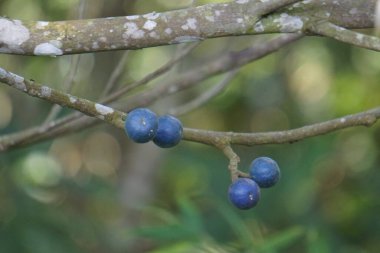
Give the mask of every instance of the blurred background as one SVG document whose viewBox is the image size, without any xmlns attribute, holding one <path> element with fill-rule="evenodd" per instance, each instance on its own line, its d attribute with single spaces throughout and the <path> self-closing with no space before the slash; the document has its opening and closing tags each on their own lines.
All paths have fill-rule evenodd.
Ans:
<svg viewBox="0 0 380 253">
<path fill-rule="evenodd" d="M 234 148 L 241 158 L 240 169 L 246 172 L 251 161 L 258 156 L 269 156 L 277 161 L 282 171 L 281 181 L 273 188 L 262 190 L 262 198 L 258 206 L 248 211 L 242 211 L 232 207 L 227 198 L 227 190 L 230 183 L 227 159 L 217 149 L 203 145 L 185 142 L 172 149 L 162 150 L 150 144 L 140 145 L 132 143 L 121 130 L 103 124 L 31 146 L 0 153 L 0 252 L 14 253 L 87 252 L 150 252 L 154 253 L 201 252 L 327 252 L 355 253 L 377 252 L 380 247 L 380 124 L 370 128 L 358 127 L 289 144 Z M 180 117 L 186 127 L 216 130 L 253 132 L 289 129 L 334 118 L 380 106 L 380 68 L 379 53 L 352 47 L 323 38 L 309 37 L 295 43 L 273 54 L 242 68 L 223 93 L 202 107 Z M 0 89 L 0 134 L 4 135 L 42 124 L 52 105 L 2 85 Z M 53 58 L 0 55 L 0 66 L 15 73 L 59 89 L 65 81 L 73 56 Z M 81 55 L 72 93 L 93 100 L 97 100 L 123 52 L 115 52 Z M 79 0 L 1 0 L 0 5 L 1 15 L 21 20 L 62 20 L 78 18 Z M 192 1 L 180 0 L 88 0 L 81 14 L 85 18 L 117 16 L 183 8 L 191 5 Z M 227 51 L 243 49 L 255 43 L 264 43 L 273 36 L 223 38 L 204 41 L 183 61 L 159 80 L 164 80 L 206 61 L 216 58 Z M 163 64 L 179 51 L 182 46 L 167 46 L 129 52 L 122 76 L 118 79 L 121 85 L 143 77 Z M 162 99 L 149 108 L 164 114 L 171 108 L 191 99 L 222 79 L 223 75 L 211 78 L 193 89 Z M 63 109 L 58 116 L 68 115 L 72 110 Z M 217 1 L 203 0 L 195 3 L 199 5 Z"/>
</svg>

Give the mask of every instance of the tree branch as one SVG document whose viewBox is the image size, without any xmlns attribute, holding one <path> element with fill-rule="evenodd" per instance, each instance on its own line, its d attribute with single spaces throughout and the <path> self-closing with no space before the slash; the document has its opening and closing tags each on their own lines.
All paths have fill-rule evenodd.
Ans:
<svg viewBox="0 0 380 253">
<path fill-rule="evenodd" d="M 224 36 L 232 36 L 281 32 L 301 32 L 308 28 L 310 23 L 314 23 L 322 19 L 326 20 L 346 28 L 362 28 L 373 27 L 375 0 L 360 1 L 352 0 L 333 1 L 305 0 L 299 3 L 300 0 L 270 0 L 266 1 L 254 0 L 238 0 L 233 2 L 217 4 L 211 4 L 179 10 L 141 15 L 83 20 L 76 20 L 49 22 L 43 21 L 23 21 L 0 18 L 0 52 L 9 54 L 57 56 L 61 55 L 127 49 L 135 49 L 195 41 Z M 273 15 L 266 15 L 276 11 Z"/>
<path fill-rule="evenodd" d="M 291 143 L 311 137 L 325 134 L 342 129 L 355 126 L 372 126 L 380 117 L 380 107 L 368 111 L 350 115 L 328 121 L 290 130 L 259 133 L 242 133 L 226 132 L 208 131 L 196 129 L 185 128 L 183 140 L 201 143 L 214 146 L 220 148 L 231 160 L 231 153 L 224 149 L 232 144 L 245 145 L 250 146 L 254 145 L 273 144 Z M 25 79 L 19 76 L 0 68 L 0 81 L 18 90 L 53 103 L 59 104 L 77 110 L 90 116 L 95 117 L 124 130 L 124 122 L 126 115 L 125 113 L 103 105 L 81 98 L 75 97 Z M 6 150 L 8 146 L 12 144 L 12 139 L 0 138 L 0 151 Z M 233 158 L 231 166 L 235 166 L 236 158 Z"/>
<path fill-rule="evenodd" d="M 360 47 L 369 49 L 377 51 L 380 51 L 380 37 L 371 36 L 346 29 L 342 27 L 329 22 L 322 22 L 311 27 L 309 30 L 317 34 L 332 38 L 342 42 L 346 43 Z"/>
<path fill-rule="evenodd" d="M 296 142 L 304 139 L 329 133 L 335 131 L 350 127 L 359 126 L 372 126 L 380 117 L 380 107 L 368 111 L 350 115 L 320 123 L 310 125 L 290 130 L 258 133 L 244 133 L 224 132 L 210 131 L 194 129 L 184 129 L 184 135 L 183 139 L 186 140 L 193 141 L 210 145 L 218 145 L 218 143 L 223 143 L 243 145 L 248 146 L 270 144 L 279 144 Z"/>
<path fill-rule="evenodd" d="M 81 112 L 89 116 L 98 118 L 118 127 L 122 129 L 124 125 L 123 118 L 125 118 L 125 113 L 120 112 L 108 107 L 101 104 L 97 103 L 62 92 L 44 85 L 39 84 L 35 81 L 29 80 L 0 68 L 0 81 L 10 86 L 31 96 L 36 97 L 61 106 L 71 108 Z"/>
</svg>

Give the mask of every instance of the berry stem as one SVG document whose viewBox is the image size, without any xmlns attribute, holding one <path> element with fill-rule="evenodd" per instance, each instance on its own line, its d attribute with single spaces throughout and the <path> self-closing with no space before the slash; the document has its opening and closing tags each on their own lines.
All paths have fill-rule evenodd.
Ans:
<svg viewBox="0 0 380 253">
<path fill-rule="evenodd" d="M 229 164 L 228 168 L 230 172 L 232 182 L 236 181 L 239 177 L 248 177 L 250 176 L 246 173 L 242 172 L 238 170 L 238 165 L 240 161 L 240 157 L 237 155 L 229 144 L 224 144 L 226 145 L 218 146 L 217 147 L 222 150 L 225 155 L 229 160 Z"/>
</svg>

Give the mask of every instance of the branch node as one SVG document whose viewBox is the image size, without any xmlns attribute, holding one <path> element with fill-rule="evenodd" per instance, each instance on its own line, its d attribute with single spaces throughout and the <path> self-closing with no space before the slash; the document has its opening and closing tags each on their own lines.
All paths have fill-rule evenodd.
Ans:
<svg viewBox="0 0 380 253">
<path fill-rule="evenodd" d="M 230 172 L 232 183 L 240 177 L 249 177 L 249 175 L 238 170 L 238 165 L 240 161 L 240 157 L 234 152 L 232 148 L 229 144 L 224 144 L 226 145 L 221 145 L 217 146 L 218 148 L 222 150 L 225 155 L 229 160 L 229 163 L 228 168 Z"/>
</svg>

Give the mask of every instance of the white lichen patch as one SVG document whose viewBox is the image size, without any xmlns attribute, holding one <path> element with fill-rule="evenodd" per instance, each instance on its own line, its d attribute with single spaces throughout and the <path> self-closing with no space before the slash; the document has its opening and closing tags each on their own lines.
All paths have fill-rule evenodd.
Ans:
<svg viewBox="0 0 380 253">
<path fill-rule="evenodd" d="M 27 91 L 27 88 L 24 82 L 25 80 L 24 78 L 13 73 L 8 73 L 11 77 L 13 80 L 14 85 L 13 83 L 13 85 L 16 89 L 21 90 L 25 92 Z"/>
<path fill-rule="evenodd" d="M 241 4 L 249 3 L 247 2 L 250 0 L 236 0 L 236 3 Z"/>
<path fill-rule="evenodd" d="M 103 37 L 99 37 L 98 41 L 104 43 L 108 42 L 107 41 L 107 37 L 101 36 Z"/>
<path fill-rule="evenodd" d="M 111 108 L 98 103 L 96 103 L 95 106 L 96 111 L 101 115 L 105 116 L 114 112 L 115 111 Z"/>
<path fill-rule="evenodd" d="M 143 28 L 147 30 L 153 30 L 157 25 L 157 23 L 156 22 L 151 20 L 147 20 L 144 25 Z"/>
<path fill-rule="evenodd" d="M 136 23 L 132 22 L 128 22 L 124 24 L 124 28 L 126 28 L 126 30 L 122 35 L 124 39 L 128 39 L 131 38 L 135 39 L 139 39 L 144 37 L 145 33 L 143 30 L 141 30 L 138 28 Z"/>
<path fill-rule="evenodd" d="M 11 76 L 15 83 L 24 83 L 24 80 L 26 80 L 22 77 L 13 73 L 9 73 L 10 77 Z"/>
<path fill-rule="evenodd" d="M 364 37 L 364 35 L 360 33 L 357 33 L 356 35 L 356 39 L 360 42 L 362 42 Z"/>
<path fill-rule="evenodd" d="M 75 104 L 77 102 L 77 98 L 71 95 L 68 95 L 69 100 L 71 104 Z"/>
<path fill-rule="evenodd" d="M 14 21 L 2 18 L 0 18 L 0 42 L 1 48 L 5 48 L 9 50 L 11 52 L 13 51 L 18 52 L 22 51 L 20 46 L 31 37 L 28 29 L 24 26 L 23 26 L 21 21 L 15 20 Z"/>
<path fill-rule="evenodd" d="M 188 20 L 187 18 L 186 24 L 185 24 L 180 27 L 184 30 L 186 30 L 190 29 L 195 30 L 197 27 L 197 20 L 194 18 L 189 18 Z"/>
<path fill-rule="evenodd" d="M 255 32 L 261 33 L 264 32 L 264 27 L 261 21 L 260 21 L 256 23 L 254 27 Z"/>
<path fill-rule="evenodd" d="M 197 27 L 197 20 L 193 18 L 189 18 L 188 20 L 187 18 L 187 24 L 191 30 L 192 28 L 194 31 Z"/>
<path fill-rule="evenodd" d="M 58 48 L 62 48 L 62 42 L 58 40 L 52 40 L 48 42 Z"/>
<path fill-rule="evenodd" d="M 50 22 L 44 21 L 38 21 L 36 24 L 36 28 L 39 29 L 43 29 L 50 24 L 48 23 Z"/>
<path fill-rule="evenodd" d="M 96 41 L 92 43 L 92 49 L 96 49 L 95 50 L 100 48 L 99 45 L 100 44 Z"/>
<path fill-rule="evenodd" d="M 153 38 L 158 39 L 159 37 L 159 35 L 154 31 L 152 32 L 150 32 L 149 35 L 152 39 Z"/>
<path fill-rule="evenodd" d="M 42 86 L 41 89 L 41 96 L 44 97 L 50 97 L 52 93 L 52 91 L 50 87 L 46 86 Z"/>
<path fill-rule="evenodd" d="M 165 33 L 169 35 L 172 34 L 173 30 L 170 28 L 166 28 L 165 31 Z"/>
<path fill-rule="evenodd" d="M 211 22 L 215 22 L 215 20 L 214 16 L 205 16 L 205 19 Z"/>
<path fill-rule="evenodd" d="M 237 18 L 236 21 L 238 23 L 243 23 L 243 18 Z"/>
<path fill-rule="evenodd" d="M 217 10 L 216 9 L 215 14 L 216 16 L 220 16 L 221 15 L 221 11 Z"/>
<path fill-rule="evenodd" d="M 147 19 L 153 20 L 157 19 L 160 15 L 159 13 L 153 12 L 151 13 L 149 13 L 142 16 Z"/>
<path fill-rule="evenodd" d="M 297 16 L 291 16 L 286 13 L 282 13 L 279 18 L 274 19 L 274 23 L 277 23 L 281 32 L 295 32 L 300 31 L 303 27 L 303 22 L 301 18 Z"/>
<path fill-rule="evenodd" d="M 59 41 L 59 43 L 55 43 L 55 41 L 51 41 L 53 42 L 43 43 L 42 43 L 36 46 L 34 50 L 34 55 L 54 56 L 62 55 L 63 53 L 63 51 L 57 46 L 62 45 Z"/>
<path fill-rule="evenodd" d="M 130 16 L 126 16 L 126 19 L 131 20 L 135 20 L 141 17 L 138 15 L 132 15 Z"/>
<path fill-rule="evenodd" d="M 13 85 L 16 89 L 26 92 L 27 90 L 27 88 L 24 82 L 19 82 L 21 83 L 16 83 Z"/>
</svg>

